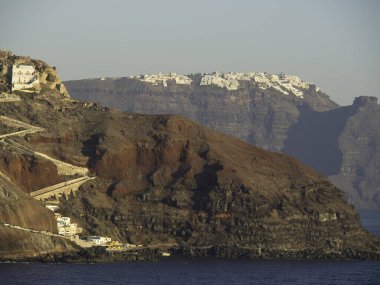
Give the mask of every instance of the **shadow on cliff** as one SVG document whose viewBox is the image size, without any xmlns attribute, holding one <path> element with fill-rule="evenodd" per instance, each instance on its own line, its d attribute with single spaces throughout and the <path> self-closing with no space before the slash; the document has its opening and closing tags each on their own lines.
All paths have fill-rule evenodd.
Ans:
<svg viewBox="0 0 380 285">
<path fill-rule="evenodd" d="M 282 152 L 295 157 L 325 176 L 335 175 L 339 173 L 343 157 L 339 145 L 339 138 L 343 131 L 349 118 L 356 113 L 357 109 L 354 105 L 340 108 L 325 112 L 317 112 L 313 110 L 308 106 L 300 106 L 300 115 L 297 123 L 290 127 L 288 131 L 287 139 L 284 143 L 284 147 Z"/>
<path fill-rule="evenodd" d="M 99 150 L 99 145 L 103 137 L 99 134 L 93 134 L 89 139 L 84 142 L 81 150 L 82 154 L 83 154 L 88 157 L 87 166 L 89 169 L 93 169 L 95 166 L 96 162 L 99 158 L 100 155 Z"/>
<path fill-rule="evenodd" d="M 192 198 L 195 211 L 196 210 L 208 210 L 210 201 L 210 195 L 209 197 L 210 192 L 214 190 L 219 185 L 218 180 L 218 176 L 217 172 L 223 169 L 223 165 L 217 163 L 213 163 L 215 164 L 205 165 L 201 173 L 195 175 L 195 179 L 197 187 L 195 190 Z"/>
</svg>

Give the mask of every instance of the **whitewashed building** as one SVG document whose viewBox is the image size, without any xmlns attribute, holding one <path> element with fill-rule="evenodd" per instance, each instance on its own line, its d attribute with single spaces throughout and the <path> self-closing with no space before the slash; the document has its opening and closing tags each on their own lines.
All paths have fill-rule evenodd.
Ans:
<svg viewBox="0 0 380 285">
<path fill-rule="evenodd" d="M 23 65 L 19 64 L 21 65 L 13 65 L 12 70 L 12 91 L 19 90 L 28 89 L 39 86 L 39 81 L 37 78 L 36 72 L 34 67 L 30 65 Z"/>
<path fill-rule="evenodd" d="M 58 225 L 66 226 L 70 225 L 71 220 L 70 217 L 60 217 L 56 219 L 58 220 L 57 221 Z"/>
<path fill-rule="evenodd" d="M 59 206 L 55 205 L 46 205 L 45 207 L 50 210 L 54 212 L 59 209 Z"/>
<path fill-rule="evenodd" d="M 80 227 L 75 223 L 71 223 L 71 219 L 68 217 L 63 217 L 58 214 L 57 216 L 56 214 L 57 222 L 57 227 L 59 235 L 62 235 L 68 237 L 73 237 L 83 232 L 83 229 Z"/>
<path fill-rule="evenodd" d="M 108 237 L 96 236 L 88 236 L 87 239 L 87 241 L 91 242 L 96 245 L 104 245 L 112 241 L 112 239 Z"/>
</svg>

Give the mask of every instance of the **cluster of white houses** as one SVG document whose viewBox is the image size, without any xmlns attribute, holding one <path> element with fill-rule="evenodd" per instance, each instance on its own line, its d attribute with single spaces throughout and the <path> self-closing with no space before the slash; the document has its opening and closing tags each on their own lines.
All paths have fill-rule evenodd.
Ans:
<svg viewBox="0 0 380 285">
<path fill-rule="evenodd" d="M 222 88 L 225 88 L 229 90 L 237 90 L 239 86 L 239 82 L 238 79 L 231 76 L 226 75 L 217 73 L 212 73 L 214 74 L 207 74 L 203 76 L 201 80 L 200 85 L 214 85 L 218 86 Z"/>
<path fill-rule="evenodd" d="M 240 85 L 240 81 L 252 81 L 256 83 L 260 89 L 265 89 L 272 88 L 286 95 L 292 94 L 298 97 L 302 98 L 305 90 L 309 89 L 314 84 L 301 80 L 300 77 L 288 75 L 284 73 L 276 74 L 272 74 L 260 72 L 241 73 L 237 72 L 230 72 L 224 73 L 215 72 L 211 73 L 204 73 L 199 84 L 203 86 L 211 85 L 218 86 L 222 88 L 226 88 L 228 90 L 237 90 Z M 173 73 L 163 74 L 164 73 L 152 74 L 136 76 L 130 77 L 141 81 L 150 83 L 153 85 L 162 85 L 166 88 L 170 80 L 178 84 L 190 85 L 193 81 L 190 76 Z M 320 91 L 319 87 L 315 87 L 316 91 Z"/>
<path fill-rule="evenodd" d="M 153 85 L 162 85 L 167 88 L 168 82 L 168 81 L 172 81 L 176 84 L 189 85 L 192 83 L 192 79 L 185 75 L 179 75 L 175 73 L 167 73 L 169 74 L 157 73 L 159 74 L 141 75 L 143 76 L 131 77 L 141 80 L 141 81 L 150 83 Z"/>
<path fill-rule="evenodd" d="M 59 208 L 57 205 L 46 205 L 45 207 L 54 212 L 57 222 L 58 234 L 70 238 L 79 238 L 79 234 L 83 233 L 83 228 L 79 227 L 77 223 L 71 223 L 71 217 L 65 217 L 60 214 L 56 212 Z M 90 242 L 94 245 L 99 246 L 108 246 L 112 250 L 122 250 L 122 244 L 117 241 L 112 242 L 112 240 L 110 237 L 94 236 L 88 236 L 86 240 Z"/>
<path fill-rule="evenodd" d="M 71 218 L 69 217 L 65 217 L 55 211 L 59 209 L 60 208 L 56 205 L 45 205 L 47 206 L 45 207 L 54 212 L 57 223 L 58 234 L 67 237 L 71 238 L 76 237 L 76 238 L 80 237 L 78 235 L 82 233 L 83 229 L 79 227 L 77 223 L 71 223 Z"/>
<path fill-rule="evenodd" d="M 58 234 L 61 235 L 68 237 L 75 237 L 81 233 L 82 233 L 83 229 L 80 227 L 78 227 L 77 223 L 71 223 L 71 219 L 68 217 L 62 217 L 60 214 L 56 213 L 57 224 Z"/>
<path fill-rule="evenodd" d="M 309 89 L 312 84 L 304 81 L 296 76 L 291 76 L 284 73 L 276 74 L 272 74 L 260 72 L 241 73 L 235 72 L 221 73 L 215 72 L 210 74 L 204 74 L 201 80 L 200 85 L 214 85 L 231 90 L 237 90 L 240 84 L 239 80 L 240 81 L 253 81 L 257 84 L 259 88 L 264 89 L 272 88 L 286 95 L 292 94 L 298 97 L 303 97 L 303 90 Z M 315 87 L 317 92 L 321 90 L 317 87 Z"/>
</svg>

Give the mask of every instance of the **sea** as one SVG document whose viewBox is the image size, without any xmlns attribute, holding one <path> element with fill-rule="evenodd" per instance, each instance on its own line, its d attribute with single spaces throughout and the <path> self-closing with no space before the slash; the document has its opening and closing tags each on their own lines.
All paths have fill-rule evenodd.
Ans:
<svg viewBox="0 0 380 285">
<path fill-rule="evenodd" d="M 380 262 L 372 261 L 285 261 L 263 260 L 241 260 L 201 258 L 190 259 L 184 258 L 173 258 L 169 257 L 155 263 L 125 263 L 101 264 L 0 264 L 0 284 L 134 284 L 153 284 L 157 285 L 170 284 L 204 284 L 208 285 L 215 284 L 350 284 L 380 284 Z"/>
<path fill-rule="evenodd" d="M 198 258 L 164 257 L 158 262 L 150 263 L 136 263 L 132 262 L 124 263 L 96 264 L 51 264 L 29 263 L 0 263 L 0 285 L 13 284 L 68 284 L 72 285 L 79 284 L 152 284 L 156 285 L 187 284 L 204 284 L 208 285 L 219 284 L 317 284 L 359 284 L 380 285 L 380 261 L 372 261 L 350 260 L 345 261 L 333 260 L 256 260 L 234 259 Z M 380 238 L 380 221 L 378 213 L 361 213 L 364 226 Z"/>
</svg>

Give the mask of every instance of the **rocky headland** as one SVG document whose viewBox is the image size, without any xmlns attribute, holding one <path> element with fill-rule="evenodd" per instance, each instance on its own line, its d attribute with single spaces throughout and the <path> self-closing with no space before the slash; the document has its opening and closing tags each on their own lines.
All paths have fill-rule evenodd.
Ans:
<svg viewBox="0 0 380 285">
<path fill-rule="evenodd" d="M 2 185 L 3 193 L 0 215 L 1 258 L 11 260 L 92 261 L 103 256 L 106 260 L 155 260 L 158 251 L 167 250 L 174 254 L 204 256 L 263 258 L 337 258 L 378 259 L 380 255 L 380 241 L 363 228 L 354 207 L 345 198 L 344 193 L 315 171 L 287 155 L 264 150 L 236 138 L 217 132 L 177 115 L 146 115 L 122 111 L 72 99 L 47 83 L 37 92 L 16 92 L 20 100 L 0 104 L 1 115 L 41 129 L 3 140 L 0 155 L 0 171 L 7 182 Z M 93 179 L 83 184 L 74 195 L 60 198 L 61 213 L 70 217 L 84 228 L 83 235 L 104 235 L 123 242 L 142 245 L 142 258 L 128 253 L 102 255 L 102 249 L 82 250 L 66 239 L 42 234 L 24 231 L 14 234 L 17 228 L 10 229 L 5 224 L 24 223 L 24 228 L 55 232 L 54 217 L 40 202 L 32 199 L 28 194 L 33 190 L 63 180 L 57 165 L 41 156 L 35 156 L 34 153 L 41 153 L 81 168 L 88 168 Z M 16 207 L 22 202 L 29 206 Z M 10 132 L 4 127 L 4 133 Z"/>
<path fill-rule="evenodd" d="M 252 73 L 231 73 L 220 73 L 180 75 L 174 73 L 134 76 L 122 78 L 112 78 L 90 79 L 64 82 L 73 98 L 94 102 L 128 111 L 149 114 L 179 114 L 208 127 L 239 138 L 267 150 L 281 152 L 295 157 L 327 177 L 337 186 L 346 192 L 349 200 L 359 209 L 380 210 L 380 167 L 378 163 L 380 159 L 380 107 L 376 101 L 376 97 L 358 97 L 352 105 L 341 107 L 330 99 L 319 87 L 312 83 L 306 82 L 297 77 L 284 74 Z"/>
</svg>

